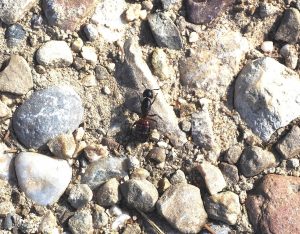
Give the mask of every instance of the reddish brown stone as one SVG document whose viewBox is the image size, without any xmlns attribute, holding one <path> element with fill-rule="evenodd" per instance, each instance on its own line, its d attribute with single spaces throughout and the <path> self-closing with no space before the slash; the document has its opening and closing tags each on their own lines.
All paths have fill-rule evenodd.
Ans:
<svg viewBox="0 0 300 234">
<path fill-rule="evenodd" d="M 265 176 L 257 187 L 256 191 L 248 196 L 246 203 L 249 219 L 257 233 L 266 234 L 300 233 L 300 214 L 299 210 L 300 204 L 300 178 L 296 177 L 277 175 L 271 174 Z"/>
</svg>

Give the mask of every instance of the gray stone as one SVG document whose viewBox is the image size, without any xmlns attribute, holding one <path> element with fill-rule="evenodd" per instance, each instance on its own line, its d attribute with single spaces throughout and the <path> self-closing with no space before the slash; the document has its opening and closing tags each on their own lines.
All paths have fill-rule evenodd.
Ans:
<svg viewBox="0 0 300 234">
<path fill-rule="evenodd" d="M 13 128 L 20 142 L 29 148 L 38 148 L 42 146 L 51 139 L 63 133 L 72 132 L 76 129 L 83 119 L 83 109 L 81 100 L 78 94 L 70 87 L 65 85 L 63 86 L 55 86 L 42 90 L 36 92 L 15 111 L 13 118 Z"/>
<path fill-rule="evenodd" d="M 89 41 L 94 41 L 98 38 L 98 34 L 99 34 L 97 29 L 96 26 L 95 26 L 92 24 L 88 24 L 84 26 L 84 29 L 83 29 L 86 36 Z"/>
<path fill-rule="evenodd" d="M 240 73 L 235 84 L 235 94 L 234 101 L 235 107 L 241 116 L 252 130 L 256 134 L 264 141 L 268 141 L 273 133 L 279 128 L 287 125 L 294 119 L 300 116 L 300 98 L 299 94 L 300 86 L 300 80 L 297 73 L 281 64 L 272 58 L 266 57 L 264 58 L 260 58 L 247 64 Z"/>
<path fill-rule="evenodd" d="M 173 185 L 181 183 L 187 183 L 187 180 L 186 180 L 184 172 L 182 170 L 178 170 L 171 176 L 170 181 L 170 183 Z"/>
<path fill-rule="evenodd" d="M 1 2 L 0 15 L 0 19 L 5 23 L 9 25 L 9 24 L 13 24 L 15 23 L 24 17 L 28 10 L 29 10 L 39 1 L 35 0 L 2 0 Z"/>
<path fill-rule="evenodd" d="M 140 227 L 138 223 L 135 223 L 127 225 L 123 232 L 121 233 L 124 234 L 141 234 L 142 232 Z"/>
<path fill-rule="evenodd" d="M 128 159 L 124 157 L 119 158 L 115 157 L 106 157 L 108 158 L 103 158 L 89 165 L 86 171 L 82 176 L 81 179 L 81 183 L 85 183 L 89 185 L 91 189 L 94 189 L 98 187 L 107 181 L 112 178 L 118 178 L 123 177 L 127 175 L 128 167 Z"/>
<path fill-rule="evenodd" d="M 275 35 L 275 39 L 278 40 L 284 41 L 293 44 L 295 44 L 298 40 L 300 33 L 300 14 L 298 10 L 294 8 L 288 8 L 285 12 L 280 25 Z"/>
<path fill-rule="evenodd" d="M 31 73 L 31 70 L 28 64 L 24 58 L 20 56 L 16 55 L 11 55 L 10 60 L 9 59 L 7 66 L 0 73 L 0 91 L 3 92 L 7 92 L 17 94 L 22 94 L 20 95 L 26 94 L 29 90 L 33 88 L 33 81 Z"/>
<path fill-rule="evenodd" d="M 183 3 L 179 0 L 161 0 L 162 4 L 164 10 L 176 9 L 177 10 L 181 7 L 181 3 Z"/>
<path fill-rule="evenodd" d="M 156 41 L 159 47 L 166 47 L 170 49 L 179 50 L 183 47 L 183 43 L 178 29 L 171 19 L 169 17 L 162 13 L 156 13 L 148 16 L 148 21 L 153 34 Z"/>
<path fill-rule="evenodd" d="M 7 214 L 5 217 L 3 224 L 3 226 L 4 230 L 8 230 L 8 231 L 12 230 L 13 226 L 13 216 L 11 214 Z"/>
<path fill-rule="evenodd" d="M 224 160 L 231 164 L 236 164 L 238 161 L 242 153 L 243 149 L 243 145 L 241 144 L 237 144 L 232 146 L 226 151 L 225 157 L 224 155 Z"/>
<path fill-rule="evenodd" d="M 262 149 L 262 148 L 255 146 L 250 146 L 252 147 L 247 147 L 243 152 L 239 162 L 239 168 L 244 176 L 249 177 L 255 176 L 264 170 L 268 168 L 272 167 L 276 165 L 276 159 L 274 155 L 270 152 Z"/>
<path fill-rule="evenodd" d="M 278 12 L 279 9 L 276 7 L 271 4 L 273 3 L 268 3 L 264 2 L 260 4 L 259 9 L 259 13 L 260 17 L 264 18 L 267 17 L 271 16 Z"/>
<path fill-rule="evenodd" d="M 152 148 L 148 154 L 148 157 L 158 163 L 160 163 L 165 162 L 166 158 L 166 154 L 165 149 L 158 147 L 154 147 L 153 150 Z"/>
<path fill-rule="evenodd" d="M 102 226 L 106 226 L 108 224 L 109 218 L 107 214 L 106 213 L 104 208 L 98 205 L 95 205 L 94 208 L 93 215 L 92 213 L 94 228 L 98 229 L 104 227 Z"/>
<path fill-rule="evenodd" d="M 241 212 L 241 207 L 239 201 L 239 196 L 231 191 L 226 191 L 228 192 L 224 192 L 217 194 L 213 195 L 207 198 L 204 203 L 209 218 L 221 221 L 226 223 L 230 225 L 235 225 L 239 216 Z"/>
<path fill-rule="evenodd" d="M 5 37 L 7 40 L 8 47 L 13 47 L 17 46 L 26 39 L 26 32 L 20 24 L 15 24 L 11 26 L 7 28 L 7 29 L 5 32 Z"/>
<path fill-rule="evenodd" d="M 161 196 L 156 205 L 157 211 L 162 216 L 175 228 L 184 233 L 198 233 L 206 222 L 207 220 L 207 214 L 204 208 L 199 188 L 192 185 L 186 184 L 178 184 L 172 186 Z"/>
<path fill-rule="evenodd" d="M 74 208 L 79 209 L 83 207 L 89 203 L 92 200 L 93 194 L 92 190 L 90 189 L 88 185 L 84 184 L 79 184 L 72 186 L 68 197 L 68 201 Z"/>
<path fill-rule="evenodd" d="M 66 134 L 62 134 L 50 140 L 47 144 L 47 145 L 52 153 L 57 157 L 61 158 L 66 159 L 72 158 L 74 153 L 76 149 L 76 143 L 74 138 L 72 134 L 70 133 Z"/>
<path fill-rule="evenodd" d="M 173 68 L 171 63 L 171 59 L 169 59 L 167 55 L 163 50 L 164 49 L 156 48 L 153 52 L 151 61 L 153 69 L 154 75 L 158 76 L 161 80 L 165 80 L 169 79 L 173 80 L 176 77 L 175 72 Z"/>
<path fill-rule="evenodd" d="M 121 199 L 121 194 L 119 190 L 119 182 L 114 178 L 113 178 L 109 180 L 99 188 L 96 195 L 96 199 L 97 203 L 101 206 L 108 207 L 112 206 L 118 203 Z"/>
<path fill-rule="evenodd" d="M 287 162 L 287 167 L 293 169 L 294 169 L 298 168 L 300 163 L 299 164 L 299 159 L 295 158 L 290 158 L 292 159 L 288 159 Z"/>
<path fill-rule="evenodd" d="M 93 224 L 92 215 L 91 215 L 89 210 L 80 210 L 76 212 L 75 212 L 74 216 L 71 217 L 68 222 L 69 228 L 70 228 L 72 233 L 75 234 L 92 234 L 93 232 Z"/>
<path fill-rule="evenodd" d="M 1 180 L 5 180 L 7 181 L 12 178 L 14 168 L 13 165 L 12 160 L 14 156 L 12 153 L 6 153 L 5 151 L 9 150 L 9 149 L 4 143 L 0 143 L 0 178 Z"/>
<path fill-rule="evenodd" d="M 72 170 L 67 161 L 58 159 L 54 159 L 50 157 L 40 154 L 27 152 L 23 152 L 18 155 L 15 160 L 15 168 L 19 186 L 21 190 L 25 193 L 25 195 L 39 205 L 51 205 L 57 201 L 64 192 L 68 185 L 71 180 L 72 174 Z"/>
<path fill-rule="evenodd" d="M 71 65 L 73 62 L 73 57 L 71 49 L 65 41 L 59 41 L 51 40 L 42 45 L 38 50 L 36 54 L 36 59 L 39 64 L 45 66 L 62 67 Z"/>
<path fill-rule="evenodd" d="M 297 67 L 298 61 L 298 53 L 295 46 L 294 45 L 286 44 L 280 50 L 280 54 L 284 57 L 285 61 L 285 65 L 290 68 L 293 69 L 295 69 Z"/>
<path fill-rule="evenodd" d="M 154 185 L 148 181 L 146 180 L 141 180 L 131 179 L 126 181 L 120 186 L 122 194 L 124 198 L 129 206 L 140 210 L 144 212 L 149 212 L 154 210 L 156 202 L 158 198 L 158 192 Z"/>
<path fill-rule="evenodd" d="M 231 234 L 233 231 L 229 226 L 225 224 L 220 222 L 221 223 L 217 223 L 209 222 L 208 224 L 212 231 L 213 231 L 217 234 Z M 200 234 L 210 234 L 212 233 L 205 229 L 201 231 Z"/>
<path fill-rule="evenodd" d="M 39 232 L 42 233 L 48 234 L 53 233 L 59 233 L 59 230 L 57 226 L 57 222 L 56 218 L 53 213 L 50 210 L 46 212 L 46 213 L 43 217 L 40 224 L 39 225 Z"/>
<path fill-rule="evenodd" d="M 300 129 L 299 127 L 295 125 L 287 135 L 286 135 L 277 143 L 276 148 L 284 159 L 292 158 L 300 153 Z"/>
<path fill-rule="evenodd" d="M 239 179 L 239 176 L 237 167 L 235 165 L 231 165 L 226 163 L 221 163 L 220 162 L 219 167 L 222 173 L 227 184 L 232 185 L 232 186 L 238 183 Z"/>
</svg>

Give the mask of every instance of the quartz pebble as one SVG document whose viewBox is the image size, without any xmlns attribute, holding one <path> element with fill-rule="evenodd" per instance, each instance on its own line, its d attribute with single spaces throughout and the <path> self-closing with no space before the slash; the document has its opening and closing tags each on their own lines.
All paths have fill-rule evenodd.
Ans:
<svg viewBox="0 0 300 234">
<path fill-rule="evenodd" d="M 102 158 L 103 158 L 107 157 L 109 153 L 108 154 L 107 146 L 104 146 L 100 144 L 92 144 L 84 148 L 85 156 L 88 160 L 90 162 L 94 162 Z"/>
<path fill-rule="evenodd" d="M 98 189 L 96 197 L 97 202 L 100 206 L 109 207 L 117 204 L 121 199 L 121 194 L 119 190 L 119 182 L 114 178 L 113 178 L 109 180 Z"/>
<path fill-rule="evenodd" d="M 131 175 L 131 179 L 147 179 L 150 175 L 149 171 L 145 170 L 147 169 L 141 168 L 138 168 L 134 169 L 134 170 Z"/>
<path fill-rule="evenodd" d="M 76 148 L 76 144 L 74 138 L 72 134 L 63 134 L 56 137 L 48 142 L 47 145 L 52 153 L 57 157 L 65 159 L 70 158 L 72 158 Z"/>
<path fill-rule="evenodd" d="M 125 18 L 127 22 L 130 22 L 135 20 L 139 18 L 141 10 L 141 5 L 139 4 L 131 4 L 129 8 L 126 10 L 125 14 Z"/>
<path fill-rule="evenodd" d="M 84 59 L 88 61 L 87 62 L 94 64 L 97 62 L 97 56 L 96 51 L 93 47 L 87 46 L 83 46 L 82 49 L 81 54 Z"/>
<path fill-rule="evenodd" d="M 188 38 L 189 42 L 189 43 L 193 43 L 198 41 L 199 40 L 199 36 L 198 33 L 194 32 L 191 32 L 189 36 L 189 40 Z"/>
<path fill-rule="evenodd" d="M 272 52 L 274 48 L 273 43 L 272 41 L 264 41 L 261 46 L 261 50 L 266 53 L 270 53 Z"/>
<path fill-rule="evenodd" d="M 297 125 L 293 126 L 289 133 L 285 136 L 277 143 L 276 148 L 284 159 L 286 159 L 294 157 L 300 153 L 300 129 Z"/>
<path fill-rule="evenodd" d="M 95 26 L 92 24 L 88 24 L 84 26 L 84 29 L 83 29 L 86 36 L 89 41 L 94 41 L 98 38 L 98 34 L 99 34 L 97 29 L 96 26 Z"/>
<path fill-rule="evenodd" d="M 91 215 L 89 210 L 79 210 L 75 212 L 74 216 L 71 217 L 68 222 L 69 227 L 74 234 L 92 234 L 93 232 L 93 224 L 92 215 Z"/>
<path fill-rule="evenodd" d="M 72 187 L 69 193 L 68 200 L 69 202 L 74 208 L 79 209 L 83 207 L 89 203 L 92 200 L 93 194 L 92 190 L 85 184 L 79 184 L 72 186 Z"/>
<path fill-rule="evenodd" d="M 0 217 L 5 217 L 6 215 L 15 213 L 15 209 L 13 205 L 10 201 L 3 201 L 5 202 L 0 202 Z"/>
<path fill-rule="evenodd" d="M 95 75 L 91 74 L 90 74 L 86 76 L 81 80 L 83 81 L 81 81 L 84 86 L 87 87 L 93 87 L 97 86 L 97 81 Z"/>
</svg>

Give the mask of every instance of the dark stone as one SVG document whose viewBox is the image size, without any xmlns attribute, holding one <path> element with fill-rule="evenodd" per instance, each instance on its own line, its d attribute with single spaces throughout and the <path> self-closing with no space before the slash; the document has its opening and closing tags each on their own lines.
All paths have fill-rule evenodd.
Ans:
<svg viewBox="0 0 300 234">
<path fill-rule="evenodd" d="M 43 22 L 43 17 L 42 19 L 41 15 L 38 15 L 34 14 L 31 19 L 31 27 L 34 29 L 39 29 L 41 26 Z"/>
<path fill-rule="evenodd" d="M 239 176 L 237 167 L 235 165 L 231 165 L 226 163 L 221 163 L 220 162 L 219 167 L 223 175 L 226 182 L 227 183 L 231 185 L 235 185 L 239 180 Z"/>
<path fill-rule="evenodd" d="M 9 47 L 13 47 L 17 46 L 23 41 L 26 39 L 26 32 L 20 24 L 15 24 L 9 27 L 8 27 L 5 33 L 5 38 L 7 39 L 7 43 Z"/>
<path fill-rule="evenodd" d="M 288 159 L 293 157 L 299 154 L 300 152 L 300 129 L 299 127 L 295 125 L 288 134 L 281 139 L 276 146 L 276 148 L 280 153 L 284 159 Z"/>
</svg>

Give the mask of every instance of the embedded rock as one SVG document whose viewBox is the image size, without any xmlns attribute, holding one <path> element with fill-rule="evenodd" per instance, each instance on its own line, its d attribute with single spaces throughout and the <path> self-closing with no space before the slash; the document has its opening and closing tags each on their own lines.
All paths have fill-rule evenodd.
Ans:
<svg viewBox="0 0 300 234">
<path fill-rule="evenodd" d="M 288 159 L 293 157 L 299 154 L 300 152 L 300 129 L 299 127 L 295 125 L 287 135 L 285 136 L 277 143 L 276 148 L 280 153 L 284 159 Z"/>
</svg>

